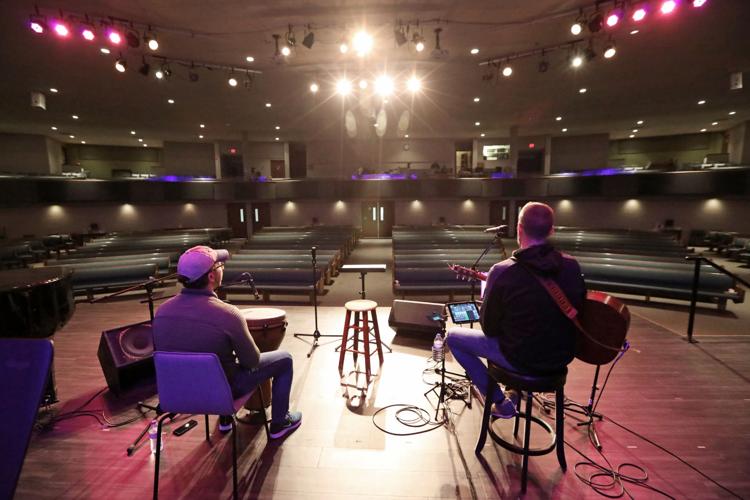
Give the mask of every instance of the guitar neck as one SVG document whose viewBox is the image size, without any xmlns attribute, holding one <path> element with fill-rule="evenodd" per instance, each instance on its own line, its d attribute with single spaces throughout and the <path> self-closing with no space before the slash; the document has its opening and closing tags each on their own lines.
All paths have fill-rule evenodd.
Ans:
<svg viewBox="0 0 750 500">
<path fill-rule="evenodd" d="M 474 279 L 482 281 L 487 281 L 487 273 L 485 273 L 468 268 L 464 266 L 456 265 L 450 265 L 449 267 L 459 276 L 461 277 Z"/>
</svg>

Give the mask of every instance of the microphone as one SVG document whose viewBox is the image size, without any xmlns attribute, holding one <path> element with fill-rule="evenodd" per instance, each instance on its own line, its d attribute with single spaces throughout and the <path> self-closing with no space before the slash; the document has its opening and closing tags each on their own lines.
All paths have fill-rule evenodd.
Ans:
<svg viewBox="0 0 750 500">
<path fill-rule="evenodd" d="M 317 246 L 316 248 L 316 246 L 312 246 L 311 249 L 311 253 L 313 261 L 316 257 Z"/>
<path fill-rule="evenodd" d="M 255 299 L 258 300 L 260 297 L 259 293 L 254 282 L 254 280 L 251 274 L 246 272 L 247 273 L 243 273 L 243 276 L 247 276 L 248 281 Z"/>
<path fill-rule="evenodd" d="M 508 225 L 498 225 L 500 226 L 491 227 L 484 230 L 485 233 L 492 233 L 499 234 L 507 229 L 508 229 Z"/>
</svg>

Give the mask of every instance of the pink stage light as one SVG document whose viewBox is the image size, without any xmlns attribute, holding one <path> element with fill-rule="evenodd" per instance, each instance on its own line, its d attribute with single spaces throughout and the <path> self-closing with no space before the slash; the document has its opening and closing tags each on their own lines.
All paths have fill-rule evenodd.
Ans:
<svg viewBox="0 0 750 500">
<path fill-rule="evenodd" d="M 677 6 L 677 2 L 674 0 L 667 0 L 663 2 L 662 3 L 660 9 L 661 13 L 665 15 L 671 14 L 675 10 Z"/>
<path fill-rule="evenodd" d="M 70 35 L 70 31 L 67 25 L 59 21 L 54 21 L 53 24 L 53 30 L 59 37 L 64 38 L 68 37 Z"/>
<path fill-rule="evenodd" d="M 95 39 L 95 35 L 94 31 L 90 28 L 86 27 L 81 30 L 81 34 L 84 39 L 88 41 L 92 41 Z"/>
<path fill-rule="evenodd" d="M 612 13 L 607 16 L 606 21 L 607 26 L 611 28 L 617 25 L 620 19 L 620 15 L 616 13 Z"/>
<path fill-rule="evenodd" d="M 633 21 L 638 22 L 642 21 L 646 17 L 647 13 L 645 8 L 641 7 L 633 11 L 632 17 Z"/>
<path fill-rule="evenodd" d="M 692 5 L 697 8 L 704 6 L 707 2 L 707 0 L 693 0 Z"/>
<path fill-rule="evenodd" d="M 107 32 L 107 37 L 110 42 L 114 45 L 119 45 L 121 44 L 123 39 L 122 36 L 117 30 L 110 28 Z"/>
</svg>

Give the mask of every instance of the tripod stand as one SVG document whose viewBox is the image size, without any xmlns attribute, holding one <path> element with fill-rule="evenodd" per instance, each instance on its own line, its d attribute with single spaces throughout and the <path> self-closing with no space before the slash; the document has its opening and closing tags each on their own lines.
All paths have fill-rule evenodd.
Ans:
<svg viewBox="0 0 750 500">
<path fill-rule="evenodd" d="M 565 409 L 572 412 L 585 416 L 586 420 L 582 422 L 578 422 L 576 426 L 587 426 L 596 449 L 602 451 L 602 446 L 595 427 L 595 420 L 602 421 L 602 415 L 594 410 L 595 397 L 598 389 L 598 378 L 600 369 L 600 365 L 596 365 L 593 383 L 591 389 L 590 398 L 587 405 L 583 405 L 573 401 L 569 401 L 565 403 Z"/>
<path fill-rule="evenodd" d="M 476 260 L 471 267 L 471 271 L 477 271 L 477 267 L 482 259 L 485 257 L 492 247 L 494 247 L 497 242 L 499 242 L 501 249 L 503 259 L 507 258 L 506 250 L 501 238 L 501 234 L 508 226 L 503 225 L 496 228 L 492 228 L 489 230 L 495 230 L 493 238 Z M 475 286 L 477 280 L 472 278 L 471 281 L 471 301 L 475 302 Z M 473 329 L 473 321 L 468 325 Z"/>
<path fill-rule="evenodd" d="M 438 398 L 435 414 L 436 421 L 441 410 L 446 411 L 446 399 L 461 399 L 470 410 L 472 407 L 472 396 L 470 388 L 468 391 L 468 402 L 464 395 L 453 390 L 451 386 L 452 383 L 459 380 L 468 380 L 468 377 L 445 369 L 445 344 L 443 344 L 443 350 L 441 358 L 441 367 L 435 370 L 441 377 L 440 382 L 436 382 L 433 387 L 423 394 L 426 398 L 430 394 L 436 394 Z M 428 316 L 428 318 L 439 323 L 440 328 L 439 332 L 445 341 L 446 335 L 446 322 L 443 316 L 436 314 L 432 316 Z M 446 384 L 446 378 L 450 380 Z"/>
<path fill-rule="evenodd" d="M 308 359 L 312 355 L 313 351 L 319 346 L 318 338 L 325 337 L 341 337 L 338 335 L 325 335 L 320 333 L 318 326 L 318 315 L 317 292 L 317 278 L 318 272 L 316 256 L 317 248 L 316 246 L 311 247 L 312 267 L 312 276 L 313 296 L 314 314 L 315 328 L 313 334 L 303 333 L 294 333 L 294 337 L 298 338 L 305 337 L 313 337 L 310 350 L 307 355 Z"/>
</svg>

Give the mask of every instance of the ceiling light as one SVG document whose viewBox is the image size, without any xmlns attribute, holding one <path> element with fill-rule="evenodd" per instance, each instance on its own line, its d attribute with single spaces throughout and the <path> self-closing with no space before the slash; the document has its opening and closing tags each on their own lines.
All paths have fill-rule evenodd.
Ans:
<svg viewBox="0 0 750 500">
<path fill-rule="evenodd" d="M 660 12 L 665 15 L 671 14 L 676 9 L 677 5 L 677 4 L 676 0 L 666 0 L 661 3 L 660 10 Z"/>
<path fill-rule="evenodd" d="M 576 36 L 581 34 L 583 29 L 583 27 L 581 23 L 580 22 L 576 22 L 571 25 L 570 30 L 571 34 L 575 35 Z"/>
<path fill-rule="evenodd" d="M 415 44 L 415 48 L 417 52 L 421 52 L 424 50 L 425 46 L 424 42 L 422 41 L 420 41 Z"/>
<path fill-rule="evenodd" d="M 199 127 L 203 129 L 204 127 L 205 129 L 205 124 L 201 123 L 200 125 L 199 123 Z"/>
<path fill-rule="evenodd" d="M 31 16 L 29 22 L 29 28 L 37 34 L 43 34 L 47 28 L 47 24 L 45 20 L 42 16 Z"/>
<path fill-rule="evenodd" d="M 508 65 L 507 65 L 502 69 L 502 73 L 504 77 L 509 77 L 512 75 L 513 71 L 512 67 Z"/>
<path fill-rule="evenodd" d="M 363 90 L 367 89 L 368 85 L 368 84 L 367 80 L 363 79 L 362 78 L 359 82 L 359 88 Z"/>
<path fill-rule="evenodd" d="M 115 65 L 114 64 L 116 70 L 121 73 L 125 72 L 127 68 L 127 61 L 120 54 L 120 57 L 116 60 Z"/>
<path fill-rule="evenodd" d="M 67 38 L 70 34 L 70 30 L 67 24 L 60 20 L 54 20 L 52 23 L 52 28 L 57 36 L 63 38 Z"/>
<path fill-rule="evenodd" d="M 645 122 L 643 120 L 639 120 L 635 123 L 637 123 L 637 125 L 641 125 Z"/>
<path fill-rule="evenodd" d="M 162 69 L 158 69 L 154 74 L 155 77 L 160 80 L 164 78 L 165 75 Z"/>
<path fill-rule="evenodd" d="M 148 147 L 148 144 L 145 143 L 141 146 L 145 147 Z"/>
<path fill-rule="evenodd" d="M 480 137 L 485 137 L 485 133 L 480 133 Z"/>
<path fill-rule="evenodd" d="M 639 33 L 639 30 L 638 29 L 634 29 L 630 31 L 630 35 L 634 35 Z"/>
<path fill-rule="evenodd" d="M 404 136 L 405 138 L 409 138 L 409 134 L 405 134 Z"/>
<path fill-rule="evenodd" d="M 199 139 L 203 139 L 205 137 L 203 135 L 199 135 L 198 137 Z"/>
<path fill-rule="evenodd" d="M 480 126 L 481 123 L 479 121 L 475 121 L 477 122 L 474 122 L 475 127 L 476 126 Z"/>
<path fill-rule="evenodd" d="M 94 28 L 91 24 L 85 23 L 80 26 L 80 32 L 83 39 L 87 41 L 94 41 L 96 37 Z"/>
<path fill-rule="evenodd" d="M 170 98 L 168 99 L 167 100 L 168 104 L 174 104 L 175 102 L 175 100 L 171 98 Z"/>
<path fill-rule="evenodd" d="M 290 47 L 285 45 L 281 49 L 281 54 L 286 57 L 287 57 L 291 54 L 291 50 Z"/>
<path fill-rule="evenodd" d="M 251 63 L 255 61 L 255 58 L 252 56 L 246 56 L 246 62 Z"/>
<path fill-rule="evenodd" d="M 135 130 L 131 130 L 130 133 L 131 135 L 135 135 L 136 133 L 136 131 Z"/>
<path fill-rule="evenodd" d="M 232 87 L 236 87 L 238 84 L 238 80 L 234 77 L 229 77 L 227 81 L 228 85 Z"/>
<path fill-rule="evenodd" d="M 58 89 L 56 88 L 51 88 L 48 90 L 52 93 L 58 93 Z"/>
<path fill-rule="evenodd" d="M 614 28 L 619 22 L 621 18 L 622 14 L 622 10 L 618 8 L 611 11 L 607 16 L 605 21 L 606 25 L 610 28 Z"/>
<path fill-rule="evenodd" d="M 692 6 L 698 8 L 704 6 L 707 2 L 707 0 L 693 0 L 692 2 Z"/>
<path fill-rule="evenodd" d="M 110 49 L 109 49 L 105 47 L 101 47 L 100 50 L 101 53 L 104 54 L 109 54 L 111 53 Z"/>
<path fill-rule="evenodd" d="M 719 125 L 718 124 L 718 122 L 715 121 L 710 124 L 713 126 Z"/>
<path fill-rule="evenodd" d="M 584 61 L 583 56 L 579 55 L 575 55 L 571 60 L 571 66 L 575 68 L 581 67 Z"/>
<path fill-rule="evenodd" d="M 638 6 L 633 10 L 631 15 L 631 19 L 636 22 L 639 22 L 645 19 L 647 12 L 645 4 Z"/>
<path fill-rule="evenodd" d="M 554 119 L 557 121 L 561 121 L 562 120 L 562 116 L 558 116 Z"/>
<path fill-rule="evenodd" d="M 142 143 L 143 141 L 143 139 L 142 138 L 138 138 L 137 141 Z"/>
<path fill-rule="evenodd" d="M 634 136 L 636 135 L 631 134 L 627 137 L 632 138 L 636 137 Z"/>
<path fill-rule="evenodd" d="M 312 93 L 317 93 L 319 89 L 319 87 L 317 83 L 313 82 L 314 83 L 311 83 L 309 88 Z"/>
<path fill-rule="evenodd" d="M 276 129 L 274 130 L 280 130 L 280 126 L 278 125 L 277 124 L 274 128 Z"/>
<path fill-rule="evenodd" d="M 700 128 L 700 132 L 706 132 L 707 130 L 706 128 L 702 128 L 701 130 Z"/>
<path fill-rule="evenodd" d="M 473 48 L 470 50 L 470 54 L 475 55 L 479 53 L 479 49 L 477 48 Z"/>
<path fill-rule="evenodd" d="M 421 88 L 421 82 L 417 77 L 413 76 L 407 81 L 407 89 L 412 92 L 418 92 Z"/>
<path fill-rule="evenodd" d="M 364 31 L 358 31 L 352 39 L 352 44 L 354 49 L 359 56 L 363 56 L 367 54 L 372 50 L 373 46 L 373 39 L 371 35 Z"/>
<path fill-rule="evenodd" d="M 474 97 L 473 101 L 476 103 L 480 102 L 480 97 Z"/>
<path fill-rule="evenodd" d="M 374 88 L 375 92 L 383 97 L 386 97 L 392 94 L 394 90 L 394 84 L 393 79 L 386 75 L 381 75 L 375 80 L 374 84 Z"/>
<path fill-rule="evenodd" d="M 157 38 L 156 37 L 153 33 L 149 32 L 144 36 L 144 40 L 146 44 L 151 51 L 157 51 L 159 48 L 159 43 Z"/>
<path fill-rule="evenodd" d="M 424 50 L 425 46 L 424 42 L 424 38 L 421 33 L 414 32 L 412 39 L 412 43 L 415 45 L 415 49 L 417 52 L 421 52 Z"/>
<path fill-rule="evenodd" d="M 564 133 L 568 131 L 568 130 L 567 128 L 563 128 L 560 130 Z"/>
<path fill-rule="evenodd" d="M 587 92 L 587 88 L 580 88 L 579 91 L 580 94 L 585 94 Z"/>
<path fill-rule="evenodd" d="M 107 38 L 111 44 L 116 45 L 120 45 L 122 42 L 122 36 L 120 32 L 112 27 L 107 29 L 106 34 Z"/>
<path fill-rule="evenodd" d="M 281 139 L 279 137 L 275 137 L 275 141 L 279 141 Z"/>
<path fill-rule="evenodd" d="M 352 85 L 350 81 L 346 79 L 339 79 L 335 85 L 336 92 L 341 95 L 344 96 L 348 95 L 351 91 Z"/>
<path fill-rule="evenodd" d="M 51 126 L 51 130 L 56 131 L 57 129 L 57 127 L 55 126 Z"/>
<path fill-rule="evenodd" d="M 731 111 L 727 114 L 731 116 L 736 114 L 736 111 Z"/>
<path fill-rule="evenodd" d="M 636 133 L 640 130 L 637 129 L 634 129 L 633 128 L 632 133 Z"/>
<path fill-rule="evenodd" d="M 706 100 L 700 100 L 696 103 L 699 105 L 704 105 L 706 102 Z"/>
<path fill-rule="evenodd" d="M 272 107 L 272 103 L 268 102 L 266 102 L 265 105 L 266 108 L 270 108 Z"/>
<path fill-rule="evenodd" d="M 81 140 L 80 143 L 82 144 L 86 144 L 86 141 L 85 140 Z"/>
<path fill-rule="evenodd" d="M 342 54 L 346 54 L 348 52 L 349 48 L 347 43 L 345 42 L 341 42 L 339 46 L 339 49 Z"/>
<path fill-rule="evenodd" d="M 604 58 L 609 59 L 613 58 L 616 54 L 617 51 L 615 46 L 614 43 L 610 43 L 605 49 L 604 54 L 603 52 Z"/>
<path fill-rule="evenodd" d="M 74 139 L 75 137 L 75 135 L 69 135 L 70 140 L 71 139 Z"/>
<path fill-rule="evenodd" d="M 78 120 L 79 118 L 79 116 L 74 114 L 75 115 L 70 116 L 73 118 L 71 119 Z"/>
</svg>

